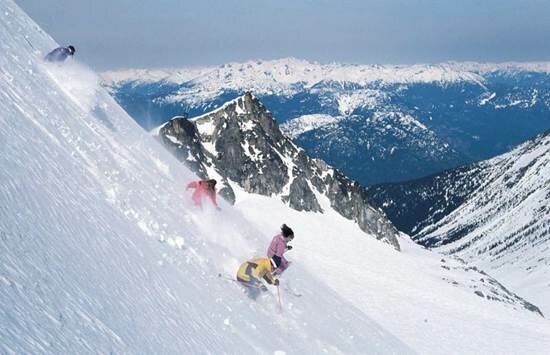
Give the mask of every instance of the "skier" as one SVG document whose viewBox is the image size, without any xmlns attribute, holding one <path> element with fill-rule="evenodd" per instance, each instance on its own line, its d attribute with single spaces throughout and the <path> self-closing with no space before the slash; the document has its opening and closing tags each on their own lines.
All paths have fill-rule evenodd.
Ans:
<svg viewBox="0 0 550 355">
<path fill-rule="evenodd" d="M 262 278 L 269 284 L 278 286 L 280 281 L 273 276 L 273 270 L 280 266 L 281 260 L 279 257 L 275 256 L 272 258 L 256 258 L 242 264 L 239 268 L 237 274 L 237 281 L 241 283 L 245 288 L 248 294 L 252 299 L 256 299 L 260 293 L 267 291 L 267 287 L 262 282 Z"/>
<path fill-rule="evenodd" d="M 189 183 L 186 188 L 187 190 L 192 188 L 195 189 L 192 195 L 192 199 L 195 205 L 202 209 L 202 201 L 206 196 L 209 197 L 212 203 L 216 208 L 218 210 L 220 210 L 216 200 L 216 192 L 215 187 L 217 183 L 215 179 L 206 180 L 194 181 Z"/>
<path fill-rule="evenodd" d="M 75 51 L 75 47 L 71 45 L 70 45 L 66 47 L 59 47 L 53 50 L 45 56 L 44 60 L 50 62 L 61 62 L 65 61 L 67 57 L 72 56 L 74 55 Z"/>
<path fill-rule="evenodd" d="M 281 275 L 284 271 L 289 266 L 290 262 L 284 257 L 284 253 L 288 250 L 292 250 L 292 246 L 288 245 L 289 242 L 293 240 L 294 236 L 293 230 L 284 223 L 281 227 L 281 233 L 274 236 L 267 251 L 267 255 L 271 258 L 275 256 L 279 257 L 281 261 L 280 265 L 274 272 L 275 275 Z"/>
</svg>

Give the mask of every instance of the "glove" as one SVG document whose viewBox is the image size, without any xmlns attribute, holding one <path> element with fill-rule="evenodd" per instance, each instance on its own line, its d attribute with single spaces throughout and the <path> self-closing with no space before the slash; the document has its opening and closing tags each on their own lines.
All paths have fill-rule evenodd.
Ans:
<svg viewBox="0 0 550 355">
<path fill-rule="evenodd" d="M 292 250 L 293 247 L 290 245 L 289 245 L 285 248 L 288 250 Z"/>
<path fill-rule="evenodd" d="M 273 283 L 273 285 L 278 286 L 279 286 L 279 282 L 280 283 L 278 279 L 275 279 Z"/>
</svg>

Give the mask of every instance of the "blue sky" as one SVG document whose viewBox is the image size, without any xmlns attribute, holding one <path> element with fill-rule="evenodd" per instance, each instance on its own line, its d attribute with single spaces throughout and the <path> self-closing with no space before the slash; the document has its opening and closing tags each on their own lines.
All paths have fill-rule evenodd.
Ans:
<svg viewBox="0 0 550 355">
<path fill-rule="evenodd" d="M 136 67 L 145 68 L 219 64 L 250 59 L 272 59 L 290 56 L 323 62 L 370 63 L 386 64 L 431 63 L 452 60 L 501 61 L 531 61 L 550 60 L 550 0 L 315 0 L 207 0 L 195 1 L 173 0 L 15 0 L 18 4 L 60 43 L 75 45 L 79 59 L 99 70 Z"/>
</svg>

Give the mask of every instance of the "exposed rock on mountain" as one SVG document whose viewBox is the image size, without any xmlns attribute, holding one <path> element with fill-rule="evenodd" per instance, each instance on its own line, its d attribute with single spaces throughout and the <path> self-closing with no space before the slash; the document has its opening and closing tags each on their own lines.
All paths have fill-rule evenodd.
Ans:
<svg viewBox="0 0 550 355">
<path fill-rule="evenodd" d="M 408 181 L 497 156 L 550 127 L 550 63 L 444 63 L 433 65 L 381 65 L 323 64 L 290 58 L 275 60 L 231 63 L 216 67 L 171 69 L 167 70 L 134 70 L 105 73 L 106 84 L 117 100 L 137 122 L 149 130 L 186 111 L 190 116 L 202 115 L 248 91 L 253 92 L 272 111 L 284 133 L 292 137 L 294 143 L 305 150 L 310 157 L 319 158 L 365 186 L 383 183 Z"/>
<path fill-rule="evenodd" d="M 399 249 L 396 229 L 381 211 L 372 207 L 368 201 L 365 189 L 322 161 L 308 157 L 304 151 L 293 144 L 291 140 L 282 134 L 272 115 L 259 101 L 249 93 L 225 104 L 217 110 L 189 120 L 183 117 L 176 117 L 156 130 L 161 140 L 180 160 L 185 162 L 202 177 L 217 178 L 221 180 L 221 194 L 230 201 L 235 201 L 235 196 L 232 185 L 236 184 L 248 192 L 271 196 L 278 196 L 296 210 L 303 211 L 323 212 L 323 199 L 329 200 L 324 205 L 329 206 L 345 217 L 356 221 L 362 230 L 373 235 Z"/>
</svg>

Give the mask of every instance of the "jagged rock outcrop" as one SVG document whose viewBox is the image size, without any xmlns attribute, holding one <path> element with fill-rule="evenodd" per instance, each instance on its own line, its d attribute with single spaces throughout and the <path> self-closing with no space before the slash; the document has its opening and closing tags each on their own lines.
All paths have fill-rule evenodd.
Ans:
<svg viewBox="0 0 550 355">
<path fill-rule="evenodd" d="M 220 194 L 230 202 L 235 200 L 232 184 L 236 184 L 248 192 L 269 196 L 278 196 L 292 208 L 301 211 L 323 212 L 323 205 L 319 199 L 323 195 L 330 201 L 330 206 L 344 217 L 356 221 L 363 231 L 373 235 L 399 249 L 397 238 L 398 232 L 382 211 L 371 206 L 365 189 L 319 159 L 312 159 L 281 132 L 271 113 L 255 97 L 247 93 L 212 112 L 189 120 L 183 117 L 176 117 L 158 129 L 159 138 L 176 156 L 179 160 L 184 162 L 201 177 L 221 178 Z"/>
</svg>

